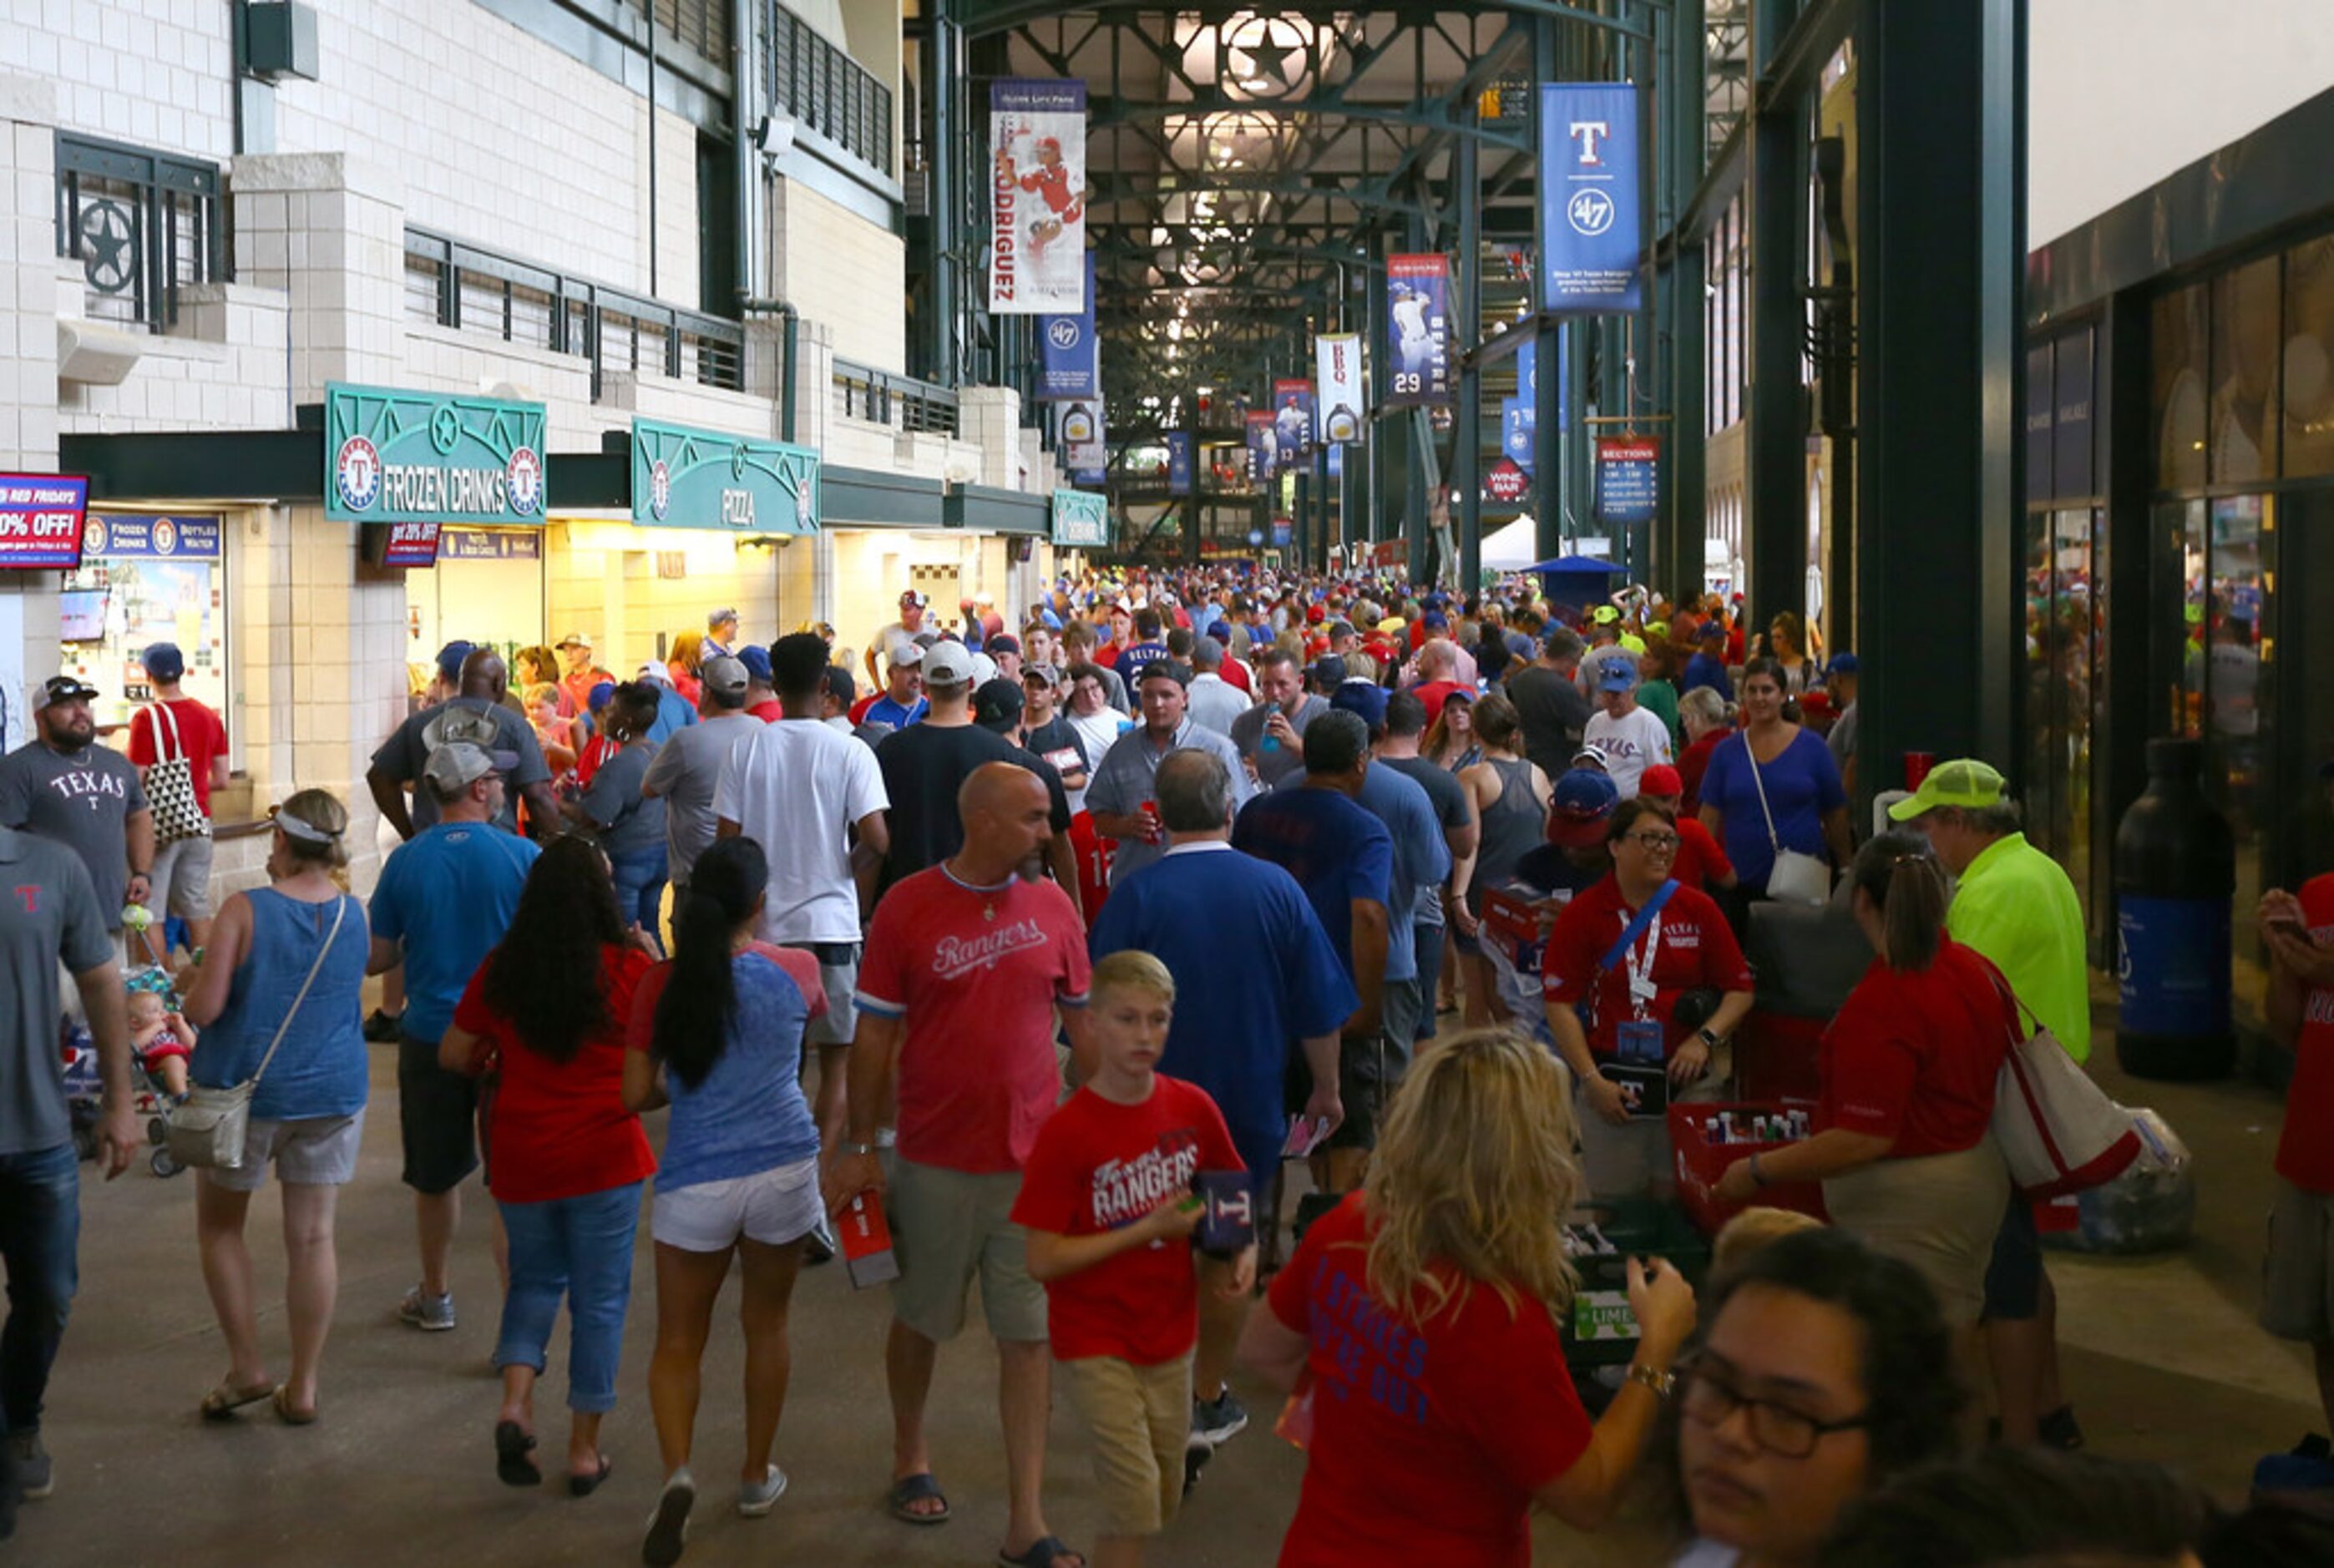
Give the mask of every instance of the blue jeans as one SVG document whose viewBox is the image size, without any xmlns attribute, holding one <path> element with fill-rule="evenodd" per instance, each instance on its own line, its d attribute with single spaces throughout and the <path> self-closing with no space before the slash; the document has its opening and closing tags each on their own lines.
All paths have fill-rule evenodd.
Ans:
<svg viewBox="0 0 2334 1568">
<path fill-rule="evenodd" d="M 621 1342 L 630 1295 L 634 1248 L 643 1184 L 636 1182 L 565 1199 L 499 1205 L 509 1243 L 510 1281 L 493 1361 L 497 1367 L 525 1365 L 541 1374 L 563 1295 L 568 1302 L 571 1325 L 568 1406 L 580 1413 L 603 1413 L 614 1407 Z"/>
<path fill-rule="evenodd" d="M 74 1147 L 69 1142 L 48 1150 L 0 1156 L 0 1262 L 5 1262 L 9 1311 L 0 1335 L 0 1436 L 28 1434 L 39 1429 L 44 1393 L 77 1287 L 80 1164 Z"/>
<path fill-rule="evenodd" d="M 1419 1018 L 1414 1032 L 1414 1040 L 1422 1041 L 1436 1037 L 1439 986 L 1443 958 L 1445 927 L 1439 923 L 1431 925 L 1421 921 L 1413 924 L 1417 965 L 1417 978 L 1423 999 Z"/>
<path fill-rule="evenodd" d="M 661 849 L 609 859 L 620 919 L 628 924 L 636 920 L 661 948 L 661 908 L 667 878 L 668 862 L 666 850 Z"/>
</svg>

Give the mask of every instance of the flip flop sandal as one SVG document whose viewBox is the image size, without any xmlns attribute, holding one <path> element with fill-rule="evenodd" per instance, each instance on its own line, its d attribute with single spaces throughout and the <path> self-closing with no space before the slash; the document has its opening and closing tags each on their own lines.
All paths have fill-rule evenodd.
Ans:
<svg viewBox="0 0 2334 1568">
<path fill-rule="evenodd" d="M 530 1486 L 539 1485 L 543 1479 L 541 1471 L 530 1455 L 537 1446 L 535 1438 L 526 1432 L 516 1421 L 506 1419 L 497 1422 L 494 1431 L 497 1478 L 511 1486 Z"/>
<path fill-rule="evenodd" d="M 201 1416 L 205 1420 L 219 1421 L 230 1419 L 234 1411 L 245 1406 L 270 1399 L 275 1393 L 277 1385 L 269 1380 L 239 1390 L 223 1381 L 204 1396 L 199 1407 Z"/>
<path fill-rule="evenodd" d="M 931 1526 L 945 1523 L 951 1515 L 945 1495 L 931 1472 L 921 1472 L 895 1481 L 888 1496 L 888 1508 L 893 1517 L 911 1525 Z M 940 1505 L 937 1512 L 917 1512 L 908 1505 L 927 1499 L 937 1500 Z"/>
<path fill-rule="evenodd" d="M 605 1454 L 599 1456 L 596 1471 L 589 1475 L 569 1473 L 568 1486 L 571 1496 L 579 1498 L 588 1496 L 608 1478 L 612 1469 L 612 1462 Z"/>
<path fill-rule="evenodd" d="M 1000 1549 L 997 1560 L 999 1568 L 1052 1568 L 1058 1558 L 1073 1558 L 1080 1568 L 1085 1568 L 1086 1562 L 1085 1556 L 1070 1548 L 1056 1536 L 1048 1535 L 1038 1539 L 1018 1554 L 1009 1554 Z"/>
<path fill-rule="evenodd" d="M 288 1426 L 301 1427 L 315 1423 L 319 1419 L 317 1410 L 298 1411 L 290 1404 L 287 1389 L 278 1385 L 270 1397 L 270 1402 L 275 1413 L 280 1421 Z"/>
</svg>

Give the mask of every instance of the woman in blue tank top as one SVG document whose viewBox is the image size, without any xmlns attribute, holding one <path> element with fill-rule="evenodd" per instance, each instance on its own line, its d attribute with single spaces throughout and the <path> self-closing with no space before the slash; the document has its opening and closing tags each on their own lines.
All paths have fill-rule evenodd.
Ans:
<svg viewBox="0 0 2334 1568">
<path fill-rule="evenodd" d="M 336 881 L 346 862 L 347 810 L 329 792 L 305 789 L 278 809 L 267 865 L 271 884 L 228 899 L 220 910 L 200 967 L 183 981 L 184 1014 L 202 1031 L 189 1063 L 192 1082 L 205 1087 L 230 1087 L 262 1073 L 252 1102 L 243 1159 L 237 1169 L 198 1169 L 198 1231 L 204 1276 L 231 1359 L 227 1375 L 201 1403 L 206 1419 L 226 1419 L 239 1406 L 269 1398 L 285 1423 L 303 1426 L 316 1419 L 319 1366 L 338 1288 L 333 1226 L 338 1188 L 354 1175 L 368 1090 L 360 997 L 370 940 L 364 910 Z M 280 1387 L 268 1377 L 257 1341 L 252 1265 L 243 1233 L 251 1194 L 265 1183 L 271 1161 L 283 1183 L 291 1372 Z"/>
</svg>

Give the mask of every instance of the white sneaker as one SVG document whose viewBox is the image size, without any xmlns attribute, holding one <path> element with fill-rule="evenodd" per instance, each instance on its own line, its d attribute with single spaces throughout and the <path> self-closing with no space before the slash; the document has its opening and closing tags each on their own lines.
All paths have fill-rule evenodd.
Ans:
<svg viewBox="0 0 2334 1568">
<path fill-rule="evenodd" d="M 768 1515 L 787 1488 L 788 1477 L 780 1467 L 774 1463 L 767 1465 L 766 1476 L 760 1483 L 741 1485 L 736 1508 L 742 1517 L 757 1518 Z"/>
<path fill-rule="evenodd" d="M 694 1504 L 695 1487 L 692 1475 L 687 1467 L 675 1470 L 667 1481 L 655 1512 L 651 1517 L 641 1548 L 642 1562 L 651 1568 L 671 1568 L 682 1556 L 687 1536 L 689 1516 Z"/>
</svg>

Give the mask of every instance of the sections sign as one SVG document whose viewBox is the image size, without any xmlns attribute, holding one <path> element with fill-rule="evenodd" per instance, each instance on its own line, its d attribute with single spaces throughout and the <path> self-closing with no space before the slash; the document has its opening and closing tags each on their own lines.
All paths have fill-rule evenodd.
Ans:
<svg viewBox="0 0 2334 1568">
<path fill-rule="evenodd" d="M 546 499 L 544 405 L 331 383 L 325 390 L 325 516 L 346 523 L 419 521 L 539 524 Z"/>
<path fill-rule="evenodd" d="M 1599 438 L 1596 442 L 1596 516 L 1600 523 L 1616 525 L 1650 524 L 1655 518 L 1658 491 L 1657 476 L 1661 442 L 1658 437 Z"/>
<path fill-rule="evenodd" d="M 805 536 L 817 533 L 820 458 L 816 453 L 798 446 L 634 418 L 632 434 L 632 515 L 636 525 L 709 529 L 763 534 Z"/>
<path fill-rule="evenodd" d="M 1638 89 L 1630 83 L 1547 84 L 1541 88 L 1539 151 L 1542 174 L 1540 307 L 1550 312 L 1629 313 L 1641 309 L 1640 263 L 1645 242 L 1640 186 Z"/>
<path fill-rule="evenodd" d="M 1085 83 L 1081 80 L 1001 79 L 991 82 L 991 232 L 989 264 L 989 306 L 994 314 L 1045 314 L 1079 312 L 1083 307 L 1085 281 Z"/>
<path fill-rule="evenodd" d="M 0 570 L 72 570 L 80 564 L 89 481 L 83 476 L 0 474 Z"/>
<path fill-rule="evenodd" d="M 1450 262 L 1447 255 L 1391 255 L 1387 259 L 1387 320 L 1390 373 L 1383 402 L 1389 406 L 1442 404 L 1451 401 L 1449 365 Z"/>
<path fill-rule="evenodd" d="M 222 519 L 217 515 L 176 516 L 107 514 L 90 514 L 83 530 L 83 554 L 89 558 L 217 560 L 221 555 Z"/>
<path fill-rule="evenodd" d="M 1076 548 L 1104 548 L 1109 544 L 1110 532 L 1107 502 L 1101 495 L 1068 489 L 1057 489 L 1053 493 L 1052 517 L 1052 542 L 1058 546 Z"/>
</svg>

